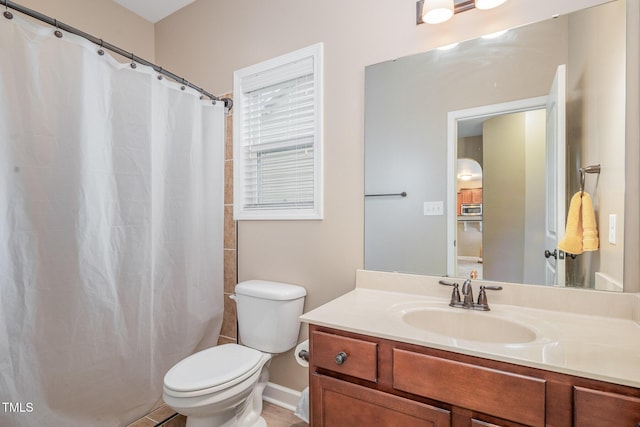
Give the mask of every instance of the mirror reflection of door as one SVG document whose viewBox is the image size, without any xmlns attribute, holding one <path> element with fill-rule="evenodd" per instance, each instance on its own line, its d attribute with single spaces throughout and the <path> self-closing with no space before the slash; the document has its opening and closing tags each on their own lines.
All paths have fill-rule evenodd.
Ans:
<svg viewBox="0 0 640 427">
<path fill-rule="evenodd" d="M 546 113 L 544 108 L 526 111 L 498 113 L 473 119 L 458 120 L 457 169 L 457 197 L 460 201 L 456 232 L 456 275 L 462 277 L 475 277 L 481 279 L 510 282 L 545 283 L 545 257 L 546 204 L 545 155 Z M 465 174 L 463 168 L 469 158 L 482 164 L 482 179 L 473 185 L 464 183 Z M 474 188 L 481 193 L 481 216 L 473 218 L 473 202 L 470 207 L 463 201 L 469 201 Z"/>
<path fill-rule="evenodd" d="M 565 256 L 558 248 L 558 244 L 564 235 L 565 230 L 566 196 L 566 111 L 566 66 L 561 64 L 558 68 L 549 93 L 546 106 L 546 191 L 545 234 L 546 243 L 545 255 L 546 259 L 545 268 L 545 285 L 565 285 L 566 281 Z"/>
<path fill-rule="evenodd" d="M 566 208 L 565 171 L 566 97 L 566 66 L 560 65 L 558 69 L 544 107 L 517 109 L 488 107 L 494 112 L 457 120 L 457 169 L 456 176 L 457 216 L 455 258 L 455 274 L 460 277 L 523 283 L 544 283 L 548 285 L 564 285 L 566 276 L 564 254 L 556 248 L 564 233 Z"/>
</svg>

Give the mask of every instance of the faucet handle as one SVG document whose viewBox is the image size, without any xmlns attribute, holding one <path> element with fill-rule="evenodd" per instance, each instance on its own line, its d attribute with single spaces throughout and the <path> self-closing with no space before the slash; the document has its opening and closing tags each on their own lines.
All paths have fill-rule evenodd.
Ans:
<svg viewBox="0 0 640 427">
<path fill-rule="evenodd" d="M 460 305 L 461 303 L 461 298 L 459 290 L 459 286 L 457 282 L 453 284 L 453 289 L 451 297 L 450 304 L 448 305 L 455 307 Z"/>
<path fill-rule="evenodd" d="M 485 311 L 489 311 L 490 309 L 488 305 L 487 297 L 486 294 L 486 290 L 502 290 L 502 286 L 489 286 L 481 285 L 480 288 L 477 305 L 479 309 Z"/>
<path fill-rule="evenodd" d="M 455 282 L 448 282 L 440 279 L 439 283 L 446 286 L 452 286 L 453 290 L 451 296 L 450 304 L 449 305 L 453 307 L 457 307 L 461 306 L 461 298 L 459 290 L 459 284 Z"/>
</svg>

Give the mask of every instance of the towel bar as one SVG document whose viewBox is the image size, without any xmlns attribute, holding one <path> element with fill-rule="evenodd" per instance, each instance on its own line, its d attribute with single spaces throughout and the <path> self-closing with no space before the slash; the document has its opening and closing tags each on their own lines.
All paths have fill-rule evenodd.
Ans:
<svg viewBox="0 0 640 427">
<path fill-rule="evenodd" d="M 589 174 L 594 173 L 599 174 L 601 170 L 601 166 L 599 164 L 597 165 L 593 165 L 581 168 L 580 167 L 579 173 L 580 171 L 580 192 L 583 193 L 584 191 L 585 176 L 588 172 Z"/>
</svg>

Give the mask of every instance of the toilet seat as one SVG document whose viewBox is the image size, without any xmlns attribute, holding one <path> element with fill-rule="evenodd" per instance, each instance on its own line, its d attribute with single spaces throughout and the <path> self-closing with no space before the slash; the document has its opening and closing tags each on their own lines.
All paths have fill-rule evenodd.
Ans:
<svg viewBox="0 0 640 427">
<path fill-rule="evenodd" d="M 228 388 L 245 380 L 251 376 L 264 365 L 263 361 L 268 360 L 269 356 L 254 349 L 236 344 L 226 344 L 207 349 L 194 354 L 182 360 L 169 370 L 164 378 L 164 390 L 167 394 L 177 397 L 192 397 L 211 393 Z"/>
</svg>

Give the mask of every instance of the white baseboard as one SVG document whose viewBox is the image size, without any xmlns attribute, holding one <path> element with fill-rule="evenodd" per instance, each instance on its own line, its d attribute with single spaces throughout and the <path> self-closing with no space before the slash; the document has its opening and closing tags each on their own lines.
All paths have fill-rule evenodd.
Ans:
<svg viewBox="0 0 640 427">
<path fill-rule="evenodd" d="M 301 396 L 301 392 L 273 383 L 268 382 L 263 393 L 263 400 L 276 405 L 292 411 L 295 411 L 299 400 Z"/>
</svg>

